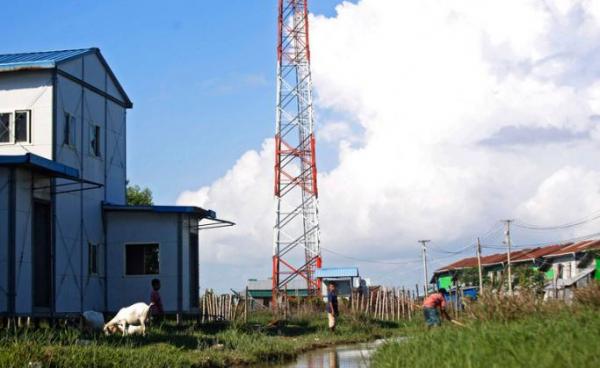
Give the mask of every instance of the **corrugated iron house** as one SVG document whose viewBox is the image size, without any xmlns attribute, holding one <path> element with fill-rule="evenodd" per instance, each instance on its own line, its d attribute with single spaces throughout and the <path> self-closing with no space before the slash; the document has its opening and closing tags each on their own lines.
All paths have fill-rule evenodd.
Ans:
<svg viewBox="0 0 600 368">
<path fill-rule="evenodd" d="M 545 273 L 547 282 L 546 290 L 554 290 L 557 284 L 559 289 L 572 286 L 582 286 L 593 277 L 600 279 L 600 258 L 592 251 L 600 248 L 600 240 L 590 240 L 576 243 L 559 244 L 529 249 L 516 250 L 511 253 L 511 264 L 517 266 L 527 264 L 534 269 Z M 454 262 L 435 271 L 431 280 L 438 288 L 442 287 L 451 290 L 455 285 L 456 277 L 460 271 L 479 267 L 477 257 L 468 257 Z M 481 257 L 481 263 L 483 272 L 492 282 L 502 280 L 507 263 L 507 253 L 498 253 Z M 464 286 L 478 286 L 474 285 L 460 285 Z"/>
<path fill-rule="evenodd" d="M 327 289 L 329 284 L 335 284 L 337 295 L 341 297 L 351 297 L 354 290 L 362 291 L 362 290 L 366 289 L 366 283 L 362 280 L 361 280 L 358 268 L 354 267 L 345 267 L 341 268 L 327 268 L 317 269 L 314 276 L 321 281 L 322 289 L 322 294 L 325 298 L 327 295 Z"/>
<path fill-rule="evenodd" d="M 248 296 L 255 300 L 264 306 L 268 306 L 271 305 L 272 299 L 272 286 L 273 284 L 272 279 L 264 279 L 260 280 L 256 279 L 248 279 L 247 284 Z M 290 281 L 287 285 L 286 291 L 288 297 L 304 297 L 308 296 L 308 292 L 306 280 L 298 278 Z"/>
<path fill-rule="evenodd" d="M 55 316 L 81 312 L 85 310 L 114 311 L 124 305 L 149 299 L 151 278 L 160 278 L 163 283 L 162 295 L 168 312 L 186 313 L 197 311 L 197 240 L 198 222 L 204 218 L 215 218 L 214 212 L 192 207 L 162 207 L 132 208 L 126 206 L 126 112 L 133 104 L 98 49 L 85 49 L 5 55 L 0 55 L 0 313 L 6 315 Z"/>
</svg>

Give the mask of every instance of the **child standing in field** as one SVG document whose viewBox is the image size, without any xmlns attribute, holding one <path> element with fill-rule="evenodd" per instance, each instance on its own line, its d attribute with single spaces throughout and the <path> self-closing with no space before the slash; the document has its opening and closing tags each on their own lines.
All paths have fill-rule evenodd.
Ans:
<svg viewBox="0 0 600 368">
<path fill-rule="evenodd" d="M 151 293 L 150 300 L 152 304 L 150 308 L 151 315 L 154 320 L 160 321 L 163 317 L 164 313 L 161 297 L 159 291 L 161 287 L 160 280 L 158 279 L 154 279 L 151 281 L 152 289 L 153 289 Z"/>
</svg>

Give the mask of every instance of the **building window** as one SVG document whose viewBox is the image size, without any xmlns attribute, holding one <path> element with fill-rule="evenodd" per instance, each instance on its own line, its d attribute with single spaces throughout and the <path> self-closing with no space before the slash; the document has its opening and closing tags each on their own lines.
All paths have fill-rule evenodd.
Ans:
<svg viewBox="0 0 600 368">
<path fill-rule="evenodd" d="M 63 144 L 68 146 L 75 147 L 76 122 L 76 118 L 69 113 L 65 113 L 64 127 L 63 138 Z"/>
<path fill-rule="evenodd" d="M 23 111 L 15 111 L 15 142 L 19 143 L 22 142 L 30 142 L 30 119 L 31 113 L 28 109 Z"/>
<path fill-rule="evenodd" d="M 91 125 L 90 128 L 90 154 L 97 157 L 101 156 L 100 144 L 101 146 L 100 135 L 100 126 L 96 125 Z"/>
<path fill-rule="evenodd" d="M 89 244 L 88 242 L 88 273 L 91 275 L 97 275 L 98 273 L 98 244 L 95 244 L 90 242 Z"/>
<path fill-rule="evenodd" d="M 159 245 L 155 243 L 150 243 L 146 244 L 125 244 L 125 257 L 126 275 L 155 275 L 159 274 Z"/>
<path fill-rule="evenodd" d="M 11 115 L 13 114 L 7 113 L 0 113 L 0 143 L 9 143 L 11 140 L 10 133 Z"/>
</svg>

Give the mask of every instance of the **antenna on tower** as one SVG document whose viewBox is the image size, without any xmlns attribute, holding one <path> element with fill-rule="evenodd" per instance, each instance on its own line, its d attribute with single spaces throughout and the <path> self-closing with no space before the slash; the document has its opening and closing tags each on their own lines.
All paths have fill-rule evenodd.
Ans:
<svg viewBox="0 0 600 368">
<path fill-rule="evenodd" d="M 319 234 L 317 173 L 315 155 L 315 145 L 310 62 L 309 33 L 307 0 L 279 0 L 277 60 L 277 96 L 275 150 L 275 175 L 276 219 L 274 230 L 272 288 L 273 307 L 277 307 L 279 291 L 286 289 L 290 282 L 299 276 L 305 280 L 309 295 L 317 295 L 320 289 L 320 282 L 314 278 L 315 269 L 320 268 L 322 263 Z"/>
</svg>

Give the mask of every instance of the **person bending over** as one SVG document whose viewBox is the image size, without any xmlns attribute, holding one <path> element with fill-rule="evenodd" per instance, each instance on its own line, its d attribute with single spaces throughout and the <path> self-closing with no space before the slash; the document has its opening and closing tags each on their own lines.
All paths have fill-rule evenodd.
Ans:
<svg viewBox="0 0 600 368">
<path fill-rule="evenodd" d="M 446 311 L 446 305 L 445 296 L 447 292 L 444 288 L 440 288 L 437 292 L 433 293 L 426 297 L 423 303 L 423 308 L 425 321 L 428 327 L 441 326 L 441 317 L 445 318 L 449 321 L 451 321 L 451 318 Z"/>
</svg>

